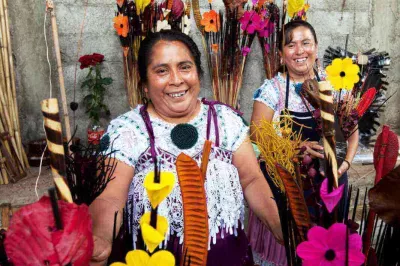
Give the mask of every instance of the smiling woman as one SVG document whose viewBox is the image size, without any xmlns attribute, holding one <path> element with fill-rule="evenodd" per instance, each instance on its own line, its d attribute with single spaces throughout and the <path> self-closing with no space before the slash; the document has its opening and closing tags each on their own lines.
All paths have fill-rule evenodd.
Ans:
<svg viewBox="0 0 400 266">
<path fill-rule="evenodd" d="M 170 31 L 162 31 L 150 35 L 140 45 L 138 64 L 142 87 L 148 99 L 146 105 L 141 105 L 113 120 L 104 138 L 110 138 L 118 163 L 115 173 L 115 177 L 100 196 L 90 206 L 93 219 L 93 228 L 95 243 L 93 258 L 93 265 L 103 265 L 111 252 L 112 233 L 114 213 L 125 206 L 129 213 L 133 248 L 157 253 L 159 249 L 165 249 L 174 254 L 177 266 L 188 257 L 198 265 L 239 266 L 252 264 L 252 257 L 249 252 L 247 239 L 243 229 L 244 221 L 244 198 L 254 212 L 280 241 L 281 237 L 280 224 L 276 205 L 272 197 L 271 191 L 258 166 L 255 155 L 248 137 L 248 128 L 234 109 L 217 102 L 198 99 L 201 73 L 200 52 L 192 39 L 183 33 Z M 149 241 L 148 232 L 154 232 L 153 238 Z M 157 193 L 164 195 L 159 197 Z"/>
<path fill-rule="evenodd" d="M 308 22 L 300 20 L 294 20 L 284 25 L 280 49 L 280 54 L 283 64 L 287 71 L 283 73 L 279 73 L 271 79 L 265 81 L 263 85 L 255 91 L 252 119 L 252 131 L 265 119 L 270 122 L 273 120 L 278 121 L 283 113 L 288 113 L 294 122 L 291 130 L 301 135 L 305 152 L 314 159 L 311 163 L 314 169 L 305 174 L 304 182 L 310 189 L 304 193 L 312 218 L 317 219 L 315 209 L 311 208 L 312 204 L 317 202 L 317 192 L 310 184 L 319 185 L 322 181 L 322 176 L 320 172 L 315 173 L 319 166 L 319 159 L 325 158 L 321 153 L 323 147 L 319 145 L 320 135 L 318 134 L 315 108 L 300 95 L 303 84 L 306 80 L 315 80 L 320 81 L 325 78 L 324 72 L 319 70 L 316 64 L 318 49 L 318 40 L 314 29 Z M 287 264 L 284 247 L 276 243 L 269 232 L 265 230 L 256 217 L 250 214 L 249 225 L 249 236 L 252 247 L 260 255 L 262 259 L 282 266 Z M 338 169 L 339 183 L 347 183 L 347 176 L 345 172 L 348 170 L 357 150 L 358 142 L 358 131 L 349 140 L 347 153 L 344 161 Z M 268 175 L 265 162 L 260 159 L 260 166 L 264 173 L 267 180 L 271 181 Z M 257 136 L 253 135 L 254 141 Z M 273 188 L 274 192 L 278 190 Z"/>
</svg>

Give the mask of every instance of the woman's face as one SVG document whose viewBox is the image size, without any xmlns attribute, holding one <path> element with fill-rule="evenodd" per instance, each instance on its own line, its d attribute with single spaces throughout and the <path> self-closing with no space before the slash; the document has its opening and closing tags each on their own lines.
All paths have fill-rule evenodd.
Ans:
<svg viewBox="0 0 400 266">
<path fill-rule="evenodd" d="M 316 58 L 317 58 L 318 46 L 315 42 L 312 32 L 306 27 L 301 26 L 296 28 L 292 31 L 292 39 L 290 43 L 285 44 L 283 51 L 283 61 L 287 68 L 289 73 L 292 78 L 309 78 L 309 75 L 313 73 L 312 71 Z"/>
<path fill-rule="evenodd" d="M 149 65 L 147 67 L 147 84 L 144 88 L 152 102 L 155 109 L 162 116 L 173 118 L 180 118 L 191 115 L 197 107 L 197 100 L 200 90 L 200 82 L 198 72 L 194 60 L 188 48 L 182 43 L 178 41 L 159 41 L 153 46 Z"/>
</svg>

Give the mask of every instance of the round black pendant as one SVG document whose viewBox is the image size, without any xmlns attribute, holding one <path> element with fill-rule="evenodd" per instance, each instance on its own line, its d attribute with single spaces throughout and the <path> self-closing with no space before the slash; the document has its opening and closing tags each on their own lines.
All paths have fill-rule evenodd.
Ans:
<svg viewBox="0 0 400 266">
<path fill-rule="evenodd" d="M 196 143 L 198 139 L 198 134 L 197 130 L 193 125 L 187 124 L 179 124 L 173 128 L 171 132 L 171 138 L 173 143 L 180 149 L 189 149 L 193 147 Z"/>
</svg>

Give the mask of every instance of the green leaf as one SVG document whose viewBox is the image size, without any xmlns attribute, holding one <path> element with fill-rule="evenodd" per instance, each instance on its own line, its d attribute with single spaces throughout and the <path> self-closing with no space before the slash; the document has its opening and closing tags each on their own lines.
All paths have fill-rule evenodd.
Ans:
<svg viewBox="0 0 400 266">
<path fill-rule="evenodd" d="M 113 80 L 112 78 L 102 78 L 100 81 L 101 84 L 104 85 L 108 85 L 112 84 Z"/>
<path fill-rule="evenodd" d="M 85 80 L 83 83 L 82 81 L 81 88 L 89 87 L 87 88 L 89 88 L 93 86 L 93 81 L 92 79 L 89 79 Z"/>
</svg>

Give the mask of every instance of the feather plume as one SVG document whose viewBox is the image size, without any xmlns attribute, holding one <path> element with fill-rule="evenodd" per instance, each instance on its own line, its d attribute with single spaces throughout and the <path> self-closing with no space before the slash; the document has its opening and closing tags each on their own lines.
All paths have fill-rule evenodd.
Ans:
<svg viewBox="0 0 400 266">
<path fill-rule="evenodd" d="M 289 171 L 282 166 L 276 162 L 275 166 L 282 181 L 284 185 L 288 200 L 291 212 L 293 217 L 301 239 L 301 241 L 305 241 L 305 234 L 311 226 L 310 218 L 304 196 L 303 191 L 300 187 L 296 180 Z"/>
<path fill-rule="evenodd" d="M 377 91 L 375 88 L 370 88 L 365 92 L 361 98 L 360 102 L 358 104 L 356 109 L 359 116 L 360 117 L 362 117 L 374 101 Z"/>
</svg>

